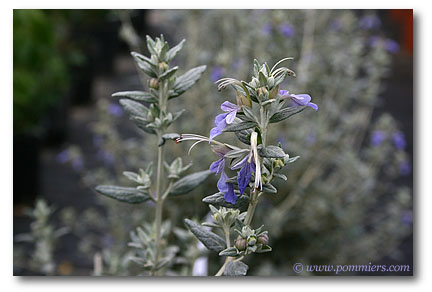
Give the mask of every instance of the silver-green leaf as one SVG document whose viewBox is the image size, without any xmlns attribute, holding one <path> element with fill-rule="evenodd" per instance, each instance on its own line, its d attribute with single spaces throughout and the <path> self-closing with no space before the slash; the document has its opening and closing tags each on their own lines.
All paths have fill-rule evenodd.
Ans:
<svg viewBox="0 0 432 292">
<path fill-rule="evenodd" d="M 105 185 L 100 185 L 95 188 L 97 192 L 110 198 L 123 202 L 133 204 L 137 204 L 146 201 L 151 198 L 147 194 L 140 191 L 135 188 L 115 186 Z"/>
<path fill-rule="evenodd" d="M 180 179 L 175 183 L 174 184 L 171 192 L 169 194 L 173 196 L 186 194 L 188 193 L 197 187 L 207 179 L 211 172 L 208 170 L 204 170 L 206 171 L 197 172 L 186 176 Z"/>
<path fill-rule="evenodd" d="M 221 237 L 214 233 L 210 231 L 205 227 L 198 224 L 189 219 L 185 219 L 184 221 L 189 230 L 211 251 L 220 252 L 225 249 L 226 245 L 225 246 L 225 242 Z"/>
<path fill-rule="evenodd" d="M 224 273 L 225 276 L 244 276 L 246 275 L 248 270 L 248 266 L 244 263 L 240 261 L 230 261 L 232 262 L 228 262 L 225 268 Z"/>
</svg>

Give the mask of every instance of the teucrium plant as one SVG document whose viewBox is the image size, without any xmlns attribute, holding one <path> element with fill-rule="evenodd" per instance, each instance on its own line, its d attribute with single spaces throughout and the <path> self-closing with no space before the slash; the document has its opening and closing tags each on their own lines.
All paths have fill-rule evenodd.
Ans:
<svg viewBox="0 0 432 292">
<path fill-rule="evenodd" d="M 169 113 L 168 106 L 169 101 L 180 96 L 189 89 L 198 81 L 207 66 L 200 66 L 193 68 L 182 74 L 178 73 L 178 66 L 171 67 L 170 63 L 184 45 L 185 39 L 171 49 L 162 34 L 160 38 L 153 39 L 147 35 L 147 48 L 150 54 L 148 57 L 136 52 L 131 53 L 140 70 L 149 77 L 148 84 L 149 91 L 127 91 L 114 93 L 113 97 L 126 97 L 119 102 L 136 125 L 147 134 L 155 135 L 157 139 L 157 164 L 154 172 L 152 163 L 137 171 L 125 171 L 123 174 L 134 183 L 135 187 L 114 186 L 102 185 L 96 187 L 97 191 L 103 195 L 130 204 L 138 204 L 150 200 L 154 202 L 155 210 L 154 222 L 153 226 L 146 224 L 144 228 L 138 227 L 136 232 L 131 232 L 131 246 L 136 248 L 138 256 L 134 259 L 153 275 L 169 264 L 175 254 L 172 247 L 167 247 L 162 237 L 167 234 L 170 228 L 169 224 L 162 224 L 163 206 L 167 198 L 188 193 L 195 188 L 209 176 L 210 171 L 203 171 L 183 176 L 191 165 L 184 166 L 180 157 L 169 163 L 164 160 L 164 147 L 166 140 L 174 140 L 180 137 L 179 133 L 167 133 L 168 128 L 181 116 L 184 110 Z"/>
<path fill-rule="evenodd" d="M 288 68 L 278 66 L 291 58 L 286 58 L 279 61 L 270 69 L 267 63 L 261 64 L 255 59 L 253 66 L 253 76 L 250 82 L 241 81 L 231 78 L 224 78 L 217 81 L 219 91 L 230 86 L 236 91 L 236 105 L 226 100 L 220 107 L 225 112 L 216 116 L 215 127 L 211 129 L 209 137 L 192 134 L 183 134 L 176 141 L 195 141 L 190 149 L 200 142 L 208 142 L 214 152 L 218 155 L 219 159 L 210 165 L 210 171 L 220 175 L 217 185 L 219 192 L 203 199 L 209 206 L 212 213 L 213 222 L 204 222 L 202 226 L 186 218 L 185 223 L 191 231 L 209 250 L 217 252 L 221 256 L 226 256 L 226 260 L 216 275 L 246 275 L 248 266 L 240 260 L 253 253 L 262 253 L 271 251 L 268 233 L 263 230 L 263 226 L 256 228 L 252 227 L 253 216 L 261 196 L 265 194 L 274 194 L 278 191 L 272 183 L 276 179 L 287 180 L 286 176 L 280 173 L 280 169 L 297 159 L 286 154 L 280 145 L 270 145 L 267 140 L 267 134 L 272 124 L 280 122 L 302 111 L 307 107 L 318 110 L 318 106 L 311 102 L 311 97 L 307 94 L 293 94 L 286 90 L 280 90 L 279 85 L 289 76 L 295 76 L 294 72 Z M 240 142 L 247 146 L 242 148 L 218 141 L 214 138 L 224 132 L 234 132 Z M 228 163 L 229 169 L 238 171 L 235 176 L 229 177 L 224 169 Z M 224 239 L 204 226 L 210 227 L 221 230 L 224 235 Z M 232 235 L 236 235 L 236 239 L 232 242 Z M 246 212 L 239 213 L 247 207 Z"/>
</svg>

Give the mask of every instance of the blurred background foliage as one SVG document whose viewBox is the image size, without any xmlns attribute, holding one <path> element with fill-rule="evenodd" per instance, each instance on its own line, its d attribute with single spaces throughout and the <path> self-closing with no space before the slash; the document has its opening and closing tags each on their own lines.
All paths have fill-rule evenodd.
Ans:
<svg viewBox="0 0 432 292">
<path fill-rule="evenodd" d="M 140 168 L 156 158 L 150 150 L 156 142 L 139 132 L 128 120 L 112 93 L 123 89 L 141 90 L 144 83 L 128 53 L 132 50 L 147 53 L 143 41 L 146 34 L 156 36 L 163 33 L 172 45 L 186 38 L 186 45 L 176 60 L 183 69 L 206 63 L 208 68 L 204 76 L 176 107 L 188 110 L 174 126 L 174 131 L 207 135 L 223 100 L 233 101 L 233 94 L 229 90 L 219 93 L 213 83 L 222 76 L 249 80 L 253 58 L 272 64 L 284 57 L 295 57 L 288 66 L 298 74 L 281 87 L 295 93 L 309 93 L 320 108 L 318 112 L 307 111 L 277 126 L 268 139 L 280 141 L 288 154 L 302 157 L 286 169 L 287 182 L 278 184 L 278 194 L 265 196 L 257 210 L 255 222 L 263 222 L 269 232 L 273 252 L 248 259 L 249 275 L 294 275 L 292 265 L 297 262 L 305 264 L 412 264 L 412 74 L 412 36 L 406 28 L 413 12 L 389 11 L 308 10 L 157 10 L 150 11 L 68 10 L 15 10 L 14 15 L 14 181 L 20 168 L 16 148 L 23 144 L 15 135 L 25 130 L 33 134 L 39 121 L 49 116 L 46 108 L 58 101 L 64 110 L 62 116 L 52 115 L 53 124 L 61 118 L 67 121 L 53 138 L 47 135 L 37 156 L 42 162 L 35 170 L 39 183 L 24 189 L 14 186 L 14 233 L 19 234 L 14 245 L 14 274 L 139 275 L 142 271 L 130 260 L 137 252 L 128 246 L 130 232 L 151 218 L 150 207 L 122 205 L 93 193 L 94 186 L 100 184 L 128 184 L 121 171 Z M 174 233 L 168 242 L 178 242 L 177 261 L 169 272 L 174 275 L 213 275 L 220 265 L 217 257 L 208 258 L 194 238 L 184 231 L 183 219 L 193 217 L 199 221 L 207 215 L 207 207 L 201 198 L 216 192 L 216 177 L 213 177 L 187 197 L 175 198 L 166 207 L 166 219 L 171 221 Z M 206 169 L 215 158 L 211 152 L 203 148 L 187 156 L 187 145 L 168 144 L 169 159 L 178 156 L 194 163 L 191 172 Z M 50 219 L 25 219 L 23 209 L 31 205 L 36 195 L 59 207 L 56 212 L 45 212 Z M 60 236 L 23 236 L 36 233 L 29 220 L 50 226 L 49 230 L 67 227 L 67 233 Z M 397 104 L 403 104 L 399 116 L 390 114 Z M 397 84 L 393 81 L 398 74 L 410 78 Z M 37 132 L 50 127 L 48 123 L 41 123 Z M 229 135 L 219 138 L 234 144 Z M 27 258 L 40 265 L 26 265 Z M 392 96 L 384 101 L 382 97 L 390 91 Z M 42 252 L 52 254 L 41 261 Z M 397 67 L 396 60 L 408 60 Z M 58 243 L 36 245 L 38 241 Z M 403 30 L 398 31 L 398 23 L 403 23 Z M 35 210 L 46 206 L 39 202 Z M 404 42 L 395 41 L 396 36 Z"/>
</svg>

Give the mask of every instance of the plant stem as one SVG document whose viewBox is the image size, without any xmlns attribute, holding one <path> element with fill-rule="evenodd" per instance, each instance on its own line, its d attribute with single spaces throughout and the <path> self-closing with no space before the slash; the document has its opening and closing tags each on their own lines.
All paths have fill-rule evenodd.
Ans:
<svg viewBox="0 0 432 292">
<path fill-rule="evenodd" d="M 158 147 L 158 159 L 157 168 L 156 191 L 156 195 L 155 202 L 156 206 L 155 211 L 155 246 L 156 250 L 155 257 L 155 268 L 159 261 L 160 254 L 161 250 L 160 246 L 161 236 L 161 228 L 162 218 L 163 204 L 164 200 L 162 199 L 161 192 L 161 184 L 162 166 L 163 156 L 164 154 L 163 147 Z M 153 270 L 151 275 L 155 275 L 155 271 Z"/>
</svg>

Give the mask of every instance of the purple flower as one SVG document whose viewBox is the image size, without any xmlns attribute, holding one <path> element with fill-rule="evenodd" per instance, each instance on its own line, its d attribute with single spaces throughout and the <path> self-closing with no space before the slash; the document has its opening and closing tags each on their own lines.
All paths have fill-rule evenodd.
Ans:
<svg viewBox="0 0 432 292">
<path fill-rule="evenodd" d="M 380 27 L 381 25 L 381 21 L 377 16 L 373 15 L 367 15 L 365 16 L 364 16 L 360 19 L 359 24 L 360 28 L 366 30 L 372 29 L 376 29 Z"/>
<path fill-rule="evenodd" d="M 261 29 L 262 33 L 266 36 L 269 36 L 271 34 L 272 30 L 272 24 L 268 22 L 269 23 L 267 23 L 261 27 Z"/>
<path fill-rule="evenodd" d="M 212 82 L 216 82 L 218 80 L 222 78 L 222 76 L 223 68 L 219 66 L 214 66 L 216 67 L 213 67 L 211 72 L 210 74 L 210 78 Z"/>
<path fill-rule="evenodd" d="M 287 22 L 283 23 L 279 26 L 280 31 L 285 37 L 289 38 L 293 36 L 294 34 L 294 29 L 292 25 Z"/>
<path fill-rule="evenodd" d="M 66 149 L 65 149 L 56 156 L 56 161 L 62 164 L 66 163 L 70 158 L 70 154 L 68 150 Z"/>
<path fill-rule="evenodd" d="M 221 158 L 210 165 L 210 171 L 217 174 L 221 174 L 220 178 L 217 183 L 218 190 L 223 193 L 224 193 L 224 197 L 226 201 L 230 203 L 235 204 L 237 197 L 234 192 L 234 187 L 232 183 L 227 183 L 228 177 L 224 171 L 225 165 L 225 159 L 224 155 L 230 150 L 227 148 L 221 148 L 213 147 L 213 151 Z"/>
<path fill-rule="evenodd" d="M 77 157 L 73 159 L 71 163 L 72 163 L 72 166 L 74 170 L 78 172 L 82 170 L 84 165 L 83 161 L 81 157 Z"/>
<path fill-rule="evenodd" d="M 384 131 L 378 130 L 372 132 L 371 137 L 370 144 L 375 147 L 380 145 L 386 138 L 387 134 Z"/>
<path fill-rule="evenodd" d="M 404 161 L 403 162 L 399 164 L 399 170 L 400 174 L 404 176 L 408 176 L 411 172 L 411 165 L 409 161 L 406 160 Z"/>
<path fill-rule="evenodd" d="M 107 165 L 113 165 L 115 160 L 113 155 L 109 152 L 102 149 L 99 152 L 98 150 L 97 156 Z"/>
<path fill-rule="evenodd" d="M 314 143 L 315 145 L 316 139 L 316 134 L 314 133 L 310 133 L 312 134 L 307 135 L 305 139 L 306 144 L 309 146 L 313 145 Z"/>
<path fill-rule="evenodd" d="M 225 172 L 223 170 L 220 178 L 217 184 L 218 190 L 223 193 L 224 193 L 224 198 L 228 203 L 235 204 L 237 200 L 237 197 L 234 192 L 234 187 L 232 183 L 227 182 L 228 178 Z"/>
<path fill-rule="evenodd" d="M 240 171 L 239 171 L 237 180 L 239 189 L 240 190 L 240 194 L 243 194 L 244 191 L 249 184 L 251 178 L 252 170 L 255 170 L 256 166 L 251 157 L 251 162 L 249 162 L 249 155 L 246 155 L 242 160 L 231 167 L 231 169 L 235 170 L 240 168 Z"/>
<path fill-rule="evenodd" d="M 342 21 L 338 19 L 334 19 L 331 23 L 330 25 L 330 29 L 333 31 L 339 31 L 342 27 Z"/>
<path fill-rule="evenodd" d="M 99 148 L 100 147 L 101 147 L 103 143 L 103 139 L 104 140 L 102 136 L 98 135 L 94 135 L 93 138 L 93 145 Z"/>
<path fill-rule="evenodd" d="M 286 98 L 291 98 L 293 107 L 294 106 L 308 106 L 312 108 L 316 111 L 318 110 L 318 106 L 314 103 L 310 102 L 311 100 L 311 96 L 307 94 L 290 94 L 288 90 L 280 90 L 280 92 L 281 98 L 288 99 Z"/>
<path fill-rule="evenodd" d="M 112 103 L 110 103 L 108 107 L 108 110 L 110 114 L 116 117 L 121 117 L 123 114 L 123 109 L 120 105 Z"/>
<path fill-rule="evenodd" d="M 391 53 L 396 53 L 400 50 L 400 46 L 396 41 L 389 39 L 387 41 L 386 39 L 385 46 L 386 50 Z"/>
<path fill-rule="evenodd" d="M 240 110 L 240 107 L 234 104 L 227 101 L 226 101 L 221 105 L 221 109 L 227 113 L 217 115 L 214 122 L 216 127 L 212 128 L 210 132 L 209 142 L 216 136 L 222 133 L 222 132 L 228 124 L 231 124 L 234 120 L 238 111 Z"/>
<path fill-rule="evenodd" d="M 412 211 L 405 211 L 402 213 L 401 220 L 404 225 L 410 226 L 412 223 L 413 218 L 412 217 Z"/>
<path fill-rule="evenodd" d="M 399 131 L 395 133 L 392 136 L 393 143 L 397 149 L 401 150 L 405 148 L 406 147 L 406 143 L 404 135 L 402 132 Z"/>
</svg>

